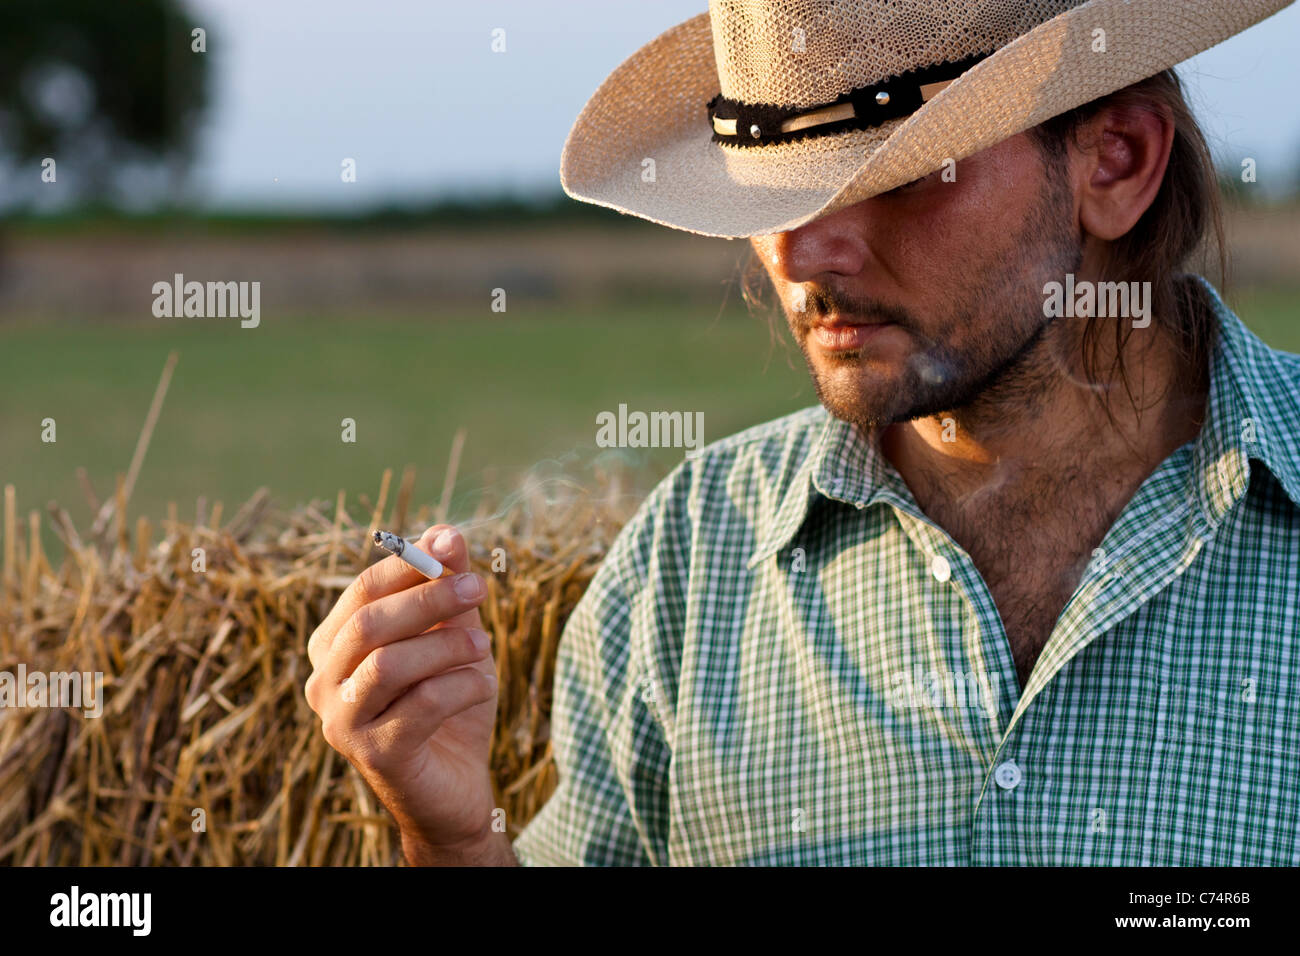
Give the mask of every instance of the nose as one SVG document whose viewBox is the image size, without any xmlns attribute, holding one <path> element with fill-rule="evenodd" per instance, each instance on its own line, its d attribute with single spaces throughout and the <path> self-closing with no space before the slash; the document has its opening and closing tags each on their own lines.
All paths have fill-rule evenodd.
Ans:
<svg viewBox="0 0 1300 956">
<path fill-rule="evenodd" d="M 772 256 L 771 265 L 776 275 L 790 283 L 806 283 L 832 274 L 848 276 L 858 275 L 871 255 L 861 217 L 861 203 L 819 218 L 799 228 L 774 235 L 770 248 Z"/>
</svg>

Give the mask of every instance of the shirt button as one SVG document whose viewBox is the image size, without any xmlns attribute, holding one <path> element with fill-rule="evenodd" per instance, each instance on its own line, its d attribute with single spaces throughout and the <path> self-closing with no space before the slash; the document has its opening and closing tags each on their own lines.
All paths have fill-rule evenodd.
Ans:
<svg viewBox="0 0 1300 956">
<path fill-rule="evenodd" d="M 1022 771 L 1015 762 L 1009 760 L 999 765 L 994 772 L 994 779 L 997 785 L 1005 790 L 1012 790 L 1022 781 Z"/>
<path fill-rule="evenodd" d="M 949 580 L 951 576 L 951 568 L 947 559 L 940 555 L 933 558 L 931 569 L 934 576 L 939 582 L 945 582 Z"/>
</svg>

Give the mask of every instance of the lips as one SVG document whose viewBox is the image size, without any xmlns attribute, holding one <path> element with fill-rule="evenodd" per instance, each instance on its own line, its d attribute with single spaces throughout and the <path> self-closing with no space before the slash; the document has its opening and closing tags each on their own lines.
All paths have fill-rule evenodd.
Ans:
<svg viewBox="0 0 1300 956">
<path fill-rule="evenodd" d="M 887 322 L 873 323 L 852 323 L 838 317 L 831 317 L 813 324 L 809 337 L 821 347 L 829 351 L 860 349 L 894 323 Z"/>
</svg>

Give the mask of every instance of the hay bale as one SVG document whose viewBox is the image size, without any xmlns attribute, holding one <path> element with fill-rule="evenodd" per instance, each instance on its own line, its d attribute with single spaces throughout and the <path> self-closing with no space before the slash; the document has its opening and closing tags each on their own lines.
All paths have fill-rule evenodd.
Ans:
<svg viewBox="0 0 1300 956">
<path fill-rule="evenodd" d="M 33 510 L 22 530 L 13 486 L 5 488 L 4 564 L 0 582 L 0 672 L 103 671 L 103 715 L 89 718 L 77 707 L 0 708 L 0 865 L 392 865 L 402 861 L 395 825 L 356 771 L 326 745 L 301 689 L 311 669 L 305 650 L 311 633 L 355 574 L 385 554 L 371 546 L 368 532 L 378 525 L 414 537 L 446 508 L 423 507 L 407 519 L 414 473 L 408 468 L 389 519 L 382 522 L 391 474 L 385 472 L 377 504 L 347 510 L 343 496 L 280 513 L 263 488 L 223 524 L 220 502 L 209 511 L 201 500 L 194 523 L 179 522 L 173 505 L 156 542 L 148 520 L 126 521 L 129 483 L 119 478 L 116 497 L 99 507 L 95 526 L 82 535 L 63 508 L 50 504 L 47 518 L 67 550 L 54 567 L 40 548 L 42 516 Z M 494 786 L 513 838 L 551 795 L 557 781 L 548 738 L 555 650 L 565 622 L 638 498 L 621 493 L 618 476 L 606 476 L 598 493 L 566 485 L 566 501 L 558 503 L 538 486 L 517 495 L 495 515 L 486 501 L 461 527 L 470 543 L 472 565 L 489 583 L 481 614 L 493 640 L 501 693 L 491 759 Z M 492 571 L 495 548 L 505 549 L 506 570 Z M 194 571 L 194 549 L 202 548 L 207 569 Z"/>
</svg>

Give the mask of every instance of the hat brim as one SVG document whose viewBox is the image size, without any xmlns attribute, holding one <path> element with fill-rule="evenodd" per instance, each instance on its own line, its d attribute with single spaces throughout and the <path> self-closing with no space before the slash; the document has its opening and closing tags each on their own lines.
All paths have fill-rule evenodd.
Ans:
<svg viewBox="0 0 1300 956">
<path fill-rule="evenodd" d="M 664 32 L 623 62 L 594 93 L 571 129 L 561 159 L 561 183 L 569 196 L 684 231 L 712 237 L 739 238 L 783 232 L 926 175 L 1073 108 L 1154 75 L 1230 37 L 1291 4 L 1295 0 L 1090 0 L 1036 27 L 971 68 L 912 115 L 872 128 L 768 146 L 730 147 L 713 142 L 705 104 L 719 91 L 709 13 L 701 14 Z M 1105 52 L 1093 51 L 1098 29 L 1105 30 Z"/>
</svg>

